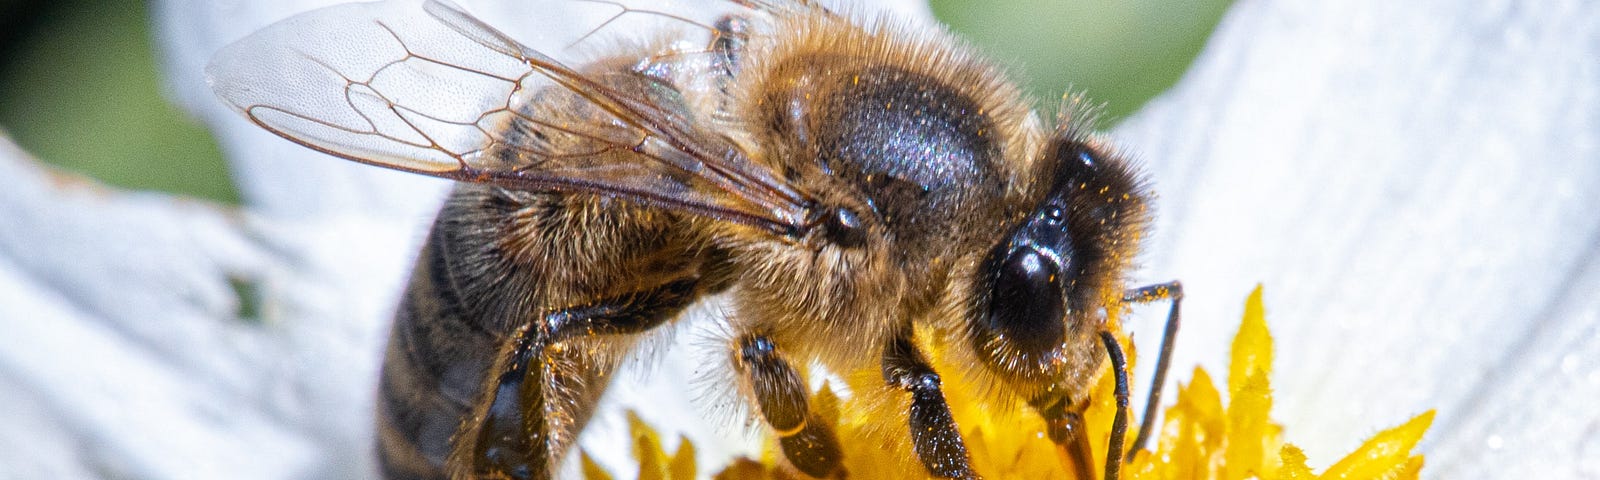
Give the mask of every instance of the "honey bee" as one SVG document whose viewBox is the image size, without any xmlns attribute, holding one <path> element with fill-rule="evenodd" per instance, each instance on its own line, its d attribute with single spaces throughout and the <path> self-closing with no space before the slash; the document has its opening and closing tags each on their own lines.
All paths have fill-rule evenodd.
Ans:
<svg viewBox="0 0 1600 480">
<path fill-rule="evenodd" d="M 933 478 L 978 478 L 923 343 L 933 337 L 994 402 L 1026 403 L 1040 415 L 1082 479 L 1095 477 L 1081 418 L 1091 383 L 1111 358 L 1120 407 L 1103 475 L 1116 478 L 1127 424 L 1126 366 L 1106 315 L 1127 303 L 1172 300 L 1159 371 L 1164 373 L 1182 297 L 1178 282 L 1126 290 L 1125 277 L 1147 226 L 1148 196 L 1129 162 L 1090 130 L 1082 100 L 1065 101 L 1052 126 L 1037 117 L 1004 73 L 946 33 L 913 28 L 891 20 L 860 21 L 805 0 L 745 0 L 737 12 L 703 28 L 703 42 L 645 41 L 573 65 L 525 46 L 447 2 L 336 5 L 285 20 L 223 49 L 207 69 L 217 94 L 258 126 L 304 146 L 348 160 L 460 181 L 433 225 L 395 318 L 381 376 L 376 428 L 380 467 L 386 478 L 550 478 L 584 426 L 617 364 L 645 333 L 676 321 L 689 305 L 716 293 L 729 297 L 726 346 L 733 382 L 756 419 L 776 437 L 789 467 L 815 478 L 843 478 L 842 452 L 832 426 L 817 419 L 802 366 L 816 362 L 835 372 L 882 371 L 882 391 L 854 392 L 900 402 L 907 449 Z M 1151 430 L 1148 415 L 1134 449 Z"/>
</svg>

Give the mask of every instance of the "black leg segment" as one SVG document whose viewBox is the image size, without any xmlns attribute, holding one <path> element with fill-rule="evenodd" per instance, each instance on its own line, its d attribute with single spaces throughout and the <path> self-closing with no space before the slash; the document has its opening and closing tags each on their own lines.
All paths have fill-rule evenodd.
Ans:
<svg viewBox="0 0 1600 480">
<path fill-rule="evenodd" d="M 1127 429 L 1127 414 L 1129 399 L 1127 365 L 1123 352 L 1114 335 L 1103 330 L 1100 335 L 1112 364 L 1115 381 L 1115 396 L 1116 410 L 1106 452 L 1104 480 L 1115 480 L 1119 478 L 1124 437 Z"/>
<path fill-rule="evenodd" d="M 959 479 L 974 479 L 978 477 L 971 469 L 968 453 L 941 389 L 941 379 L 907 335 L 900 335 L 887 345 L 884 352 L 882 370 L 885 382 L 890 386 L 909 392 L 912 398 L 909 415 L 909 426 L 913 448 L 919 459 L 927 470 L 936 477 Z"/>
<path fill-rule="evenodd" d="M 784 455 L 798 470 L 812 477 L 829 478 L 839 471 L 842 455 L 836 434 L 830 426 L 809 409 L 809 393 L 806 383 L 799 373 L 779 351 L 777 345 L 764 335 L 752 334 L 742 336 L 734 343 L 735 367 L 747 383 L 751 395 L 764 420 L 777 432 Z"/>
<path fill-rule="evenodd" d="M 809 411 L 807 386 L 795 369 L 776 351 L 776 347 L 771 340 L 764 336 L 747 336 L 740 341 L 738 354 L 743 371 L 748 378 L 753 397 L 767 423 L 782 437 L 796 434 L 806 425 Z"/>
<path fill-rule="evenodd" d="M 1169 369 L 1177 331 L 1180 325 L 1180 308 L 1183 297 L 1183 290 L 1179 280 L 1137 288 L 1124 293 L 1123 302 L 1148 303 L 1170 298 L 1171 304 L 1165 325 L 1157 363 L 1152 379 L 1151 387 L 1147 397 L 1142 422 L 1131 447 L 1126 453 L 1125 461 L 1131 462 L 1136 452 L 1145 448 L 1154 428 L 1155 414 L 1160 406 L 1166 376 Z"/>
<path fill-rule="evenodd" d="M 682 279 L 663 284 L 653 289 L 604 299 L 590 304 L 556 311 L 545 316 L 543 336 L 546 346 L 568 338 L 641 333 L 667 322 L 699 296 L 697 279 Z"/>
<path fill-rule="evenodd" d="M 791 463 L 802 472 L 815 478 L 828 478 L 838 471 L 842 458 L 841 448 L 833 429 L 814 415 L 808 415 L 809 419 L 801 430 L 795 434 L 781 437 L 780 446 Z"/>
<path fill-rule="evenodd" d="M 685 279 L 664 284 L 652 289 L 604 299 L 593 303 L 549 313 L 539 322 L 525 324 L 506 340 L 496 379 L 488 387 L 488 406 L 476 431 L 470 453 L 474 473 L 492 478 L 502 477 L 520 480 L 549 478 L 553 461 L 560 452 L 551 452 L 551 431 L 546 417 L 553 390 L 572 390 L 586 380 L 572 372 L 565 372 L 544 363 L 549 362 L 548 348 L 566 339 L 595 336 L 641 333 L 669 321 L 698 296 L 696 279 Z"/>
<path fill-rule="evenodd" d="M 478 473 L 498 473 L 517 480 L 533 479 L 536 472 L 548 472 L 550 456 L 546 442 L 542 408 L 525 408 L 524 399 L 542 399 L 542 369 L 530 364 L 542 350 L 527 326 L 517 331 L 510 341 L 514 344 L 510 356 L 493 389 L 491 402 L 477 435 Z"/>
</svg>

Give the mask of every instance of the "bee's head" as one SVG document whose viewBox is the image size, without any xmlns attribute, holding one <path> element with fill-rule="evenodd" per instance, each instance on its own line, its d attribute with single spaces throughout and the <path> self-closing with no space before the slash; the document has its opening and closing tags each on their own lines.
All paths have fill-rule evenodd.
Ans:
<svg viewBox="0 0 1600 480">
<path fill-rule="evenodd" d="M 1102 356 L 1096 334 L 1104 328 L 1107 308 L 1112 308 L 1122 292 L 1123 278 L 1145 227 L 1146 203 L 1137 178 L 1121 159 L 1089 137 L 1065 128 L 1057 131 L 1043 152 L 1045 165 L 1052 171 L 1049 187 L 1027 214 L 1005 232 L 978 265 L 974 308 L 969 318 L 968 337 L 983 362 L 993 373 L 1045 389 L 1061 382 L 1063 373 L 1091 372 Z"/>
</svg>

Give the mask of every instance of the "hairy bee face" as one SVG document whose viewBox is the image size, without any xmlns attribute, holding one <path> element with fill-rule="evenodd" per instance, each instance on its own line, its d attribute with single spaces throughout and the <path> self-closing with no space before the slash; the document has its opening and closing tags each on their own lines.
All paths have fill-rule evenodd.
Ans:
<svg viewBox="0 0 1600 480">
<path fill-rule="evenodd" d="M 1121 273 L 1127 270 L 1146 221 L 1146 201 L 1133 174 L 1119 159 L 1091 143 L 1091 139 L 1063 128 L 1044 150 L 1045 163 L 1054 167 L 1051 183 L 1038 203 L 991 248 L 976 269 L 972 295 L 975 299 L 966 331 L 971 347 L 991 372 L 1029 390 L 1057 388 L 1081 392 L 1104 356 L 1094 336 L 1105 327 L 1106 309 L 1121 300 Z"/>
</svg>

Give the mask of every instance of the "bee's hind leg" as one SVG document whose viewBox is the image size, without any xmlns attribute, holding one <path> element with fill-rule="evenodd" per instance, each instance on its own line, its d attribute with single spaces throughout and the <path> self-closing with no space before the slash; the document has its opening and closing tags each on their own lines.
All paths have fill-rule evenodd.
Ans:
<svg viewBox="0 0 1600 480">
<path fill-rule="evenodd" d="M 742 377 L 749 393 L 766 422 L 778 434 L 780 446 L 791 464 L 807 475 L 818 478 L 828 478 L 838 473 L 842 455 L 835 431 L 810 410 L 808 386 L 799 373 L 779 351 L 772 339 L 760 334 L 748 334 L 740 337 L 734 344 L 734 366 Z"/>
<path fill-rule="evenodd" d="M 882 367 L 884 379 L 888 385 L 908 392 L 912 397 L 909 414 L 909 427 L 914 451 L 925 468 L 936 477 L 959 479 L 975 479 L 979 477 L 971 470 L 968 453 L 941 389 L 941 379 L 922 354 L 906 335 L 899 335 L 885 348 Z"/>
<path fill-rule="evenodd" d="M 486 399 L 458 434 L 451 464 L 471 470 L 453 474 L 455 478 L 547 479 L 564 449 L 570 445 L 604 388 L 606 367 L 573 349 L 562 348 L 564 340 L 604 335 L 625 335 L 645 332 L 670 320 L 699 296 L 699 282 L 692 278 L 673 281 L 654 288 L 547 313 L 541 321 L 527 323 L 505 342 L 485 387 Z"/>
</svg>

